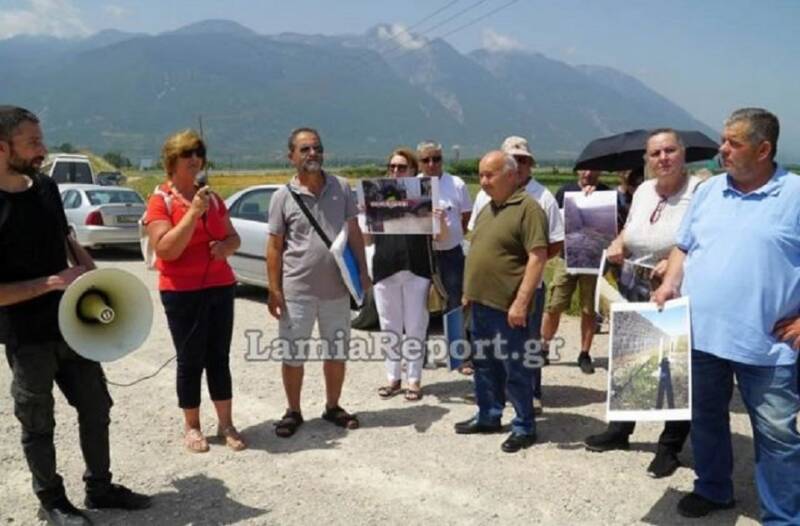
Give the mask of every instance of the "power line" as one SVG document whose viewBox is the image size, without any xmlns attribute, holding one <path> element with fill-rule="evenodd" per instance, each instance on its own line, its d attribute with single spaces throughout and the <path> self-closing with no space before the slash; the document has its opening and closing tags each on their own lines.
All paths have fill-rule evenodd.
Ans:
<svg viewBox="0 0 800 526">
<path fill-rule="evenodd" d="M 444 38 L 473 25 L 478 22 L 496 13 L 505 9 L 518 2 L 520 0 L 511 0 L 511 1 L 467 23 L 451 31 L 439 36 L 438 38 Z"/>
<path fill-rule="evenodd" d="M 478 1 L 461 10 L 442 21 L 436 24 L 432 27 L 420 33 L 419 36 L 424 37 L 429 33 L 447 24 L 466 13 L 489 0 L 478 0 Z M 398 49 L 405 46 L 401 43 L 400 44 L 386 51 L 383 55 L 386 57 Z M 407 52 L 403 51 L 399 56 L 403 55 Z M 428 44 L 423 43 L 422 47 L 424 47 Z M 413 37 L 409 32 L 409 36 Z"/>
<path fill-rule="evenodd" d="M 434 17 L 447 9 L 462 0 L 452 0 L 442 7 L 431 13 L 427 15 L 417 22 L 408 27 L 408 31 L 409 31 L 428 21 Z"/>
<path fill-rule="evenodd" d="M 436 37 L 441 39 L 456 33 L 473 25 L 505 9 L 518 2 L 520 0 L 512 0 L 462 25 L 450 31 Z M 432 41 L 432 39 L 422 45 L 421 48 L 413 49 L 409 49 L 391 58 L 394 60 L 398 59 L 412 52 L 417 51 L 422 48 L 427 47 Z"/>
</svg>

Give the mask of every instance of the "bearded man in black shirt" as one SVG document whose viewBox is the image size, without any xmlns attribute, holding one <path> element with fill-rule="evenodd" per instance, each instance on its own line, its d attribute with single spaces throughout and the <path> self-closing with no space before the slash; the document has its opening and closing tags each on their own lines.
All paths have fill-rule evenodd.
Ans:
<svg viewBox="0 0 800 526">
<path fill-rule="evenodd" d="M 62 478 L 57 474 L 53 433 L 55 425 L 52 389 L 54 381 L 78 413 L 80 444 L 86 465 L 84 480 L 86 488 L 85 505 L 90 508 L 142 509 L 150 506 L 150 498 L 111 482 L 109 451 L 109 414 L 112 403 L 100 365 L 77 355 L 65 342 L 58 327 L 58 304 L 64 290 L 83 273 L 95 268 L 91 256 L 70 236 L 57 186 L 50 178 L 37 173 L 47 153 L 38 118 L 26 109 L 12 106 L 0 106 L 0 343 L 5 343 L 7 359 L 13 375 L 12 388 L 14 411 L 22 427 L 22 446 L 32 477 L 33 489 L 40 501 L 39 518 L 53 524 L 91 524 L 88 518 L 70 503 L 66 496 Z"/>
</svg>

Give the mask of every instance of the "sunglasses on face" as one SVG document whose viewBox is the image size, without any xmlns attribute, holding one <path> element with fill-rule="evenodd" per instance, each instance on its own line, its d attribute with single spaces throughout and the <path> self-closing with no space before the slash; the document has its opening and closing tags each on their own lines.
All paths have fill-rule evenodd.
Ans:
<svg viewBox="0 0 800 526">
<path fill-rule="evenodd" d="M 322 154 L 320 153 L 324 153 L 324 148 L 321 144 L 319 145 L 307 145 L 303 146 L 298 149 L 300 153 L 305 155 L 306 154 L 310 153 L 312 149 L 316 152 Z"/>
<path fill-rule="evenodd" d="M 408 170 L 408 165 L 406 164 L 401 164 L 389 163 L 386 168 L 390 171 L 398 171 L 403 172 Z"/>
<path fill-rule="evenodd" d="M 436 164 L 441 162 L 443 157 L 439 156 L 430 156 L 432 157 L 428 157 L 420 159 L 421 162 L 425 164 Z"/>
<path fill-rule="evenodd" d="M 205 158 L 206 152 L 205 148 L 199 145 L 198 147 L 180 152 L 179 157 L 186 159 L 188 159 L 195 155 L 201 158 Z"/>
</svg>

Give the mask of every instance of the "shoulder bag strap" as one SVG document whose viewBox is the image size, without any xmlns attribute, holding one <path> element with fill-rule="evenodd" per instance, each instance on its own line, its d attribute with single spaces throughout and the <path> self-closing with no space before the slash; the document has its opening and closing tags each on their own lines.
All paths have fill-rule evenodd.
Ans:
<svg viewBox="0 0 800 526">
<path fill-rule="evenodd" d="M 326 246 L 330 249 L 331 242 L 327 235 L 326 235 L 317 221 L 310 212 L 300 196 L 292 190 L 288 183 L 286 187 L 293 198 L 313 227 Z"/>
</svg>

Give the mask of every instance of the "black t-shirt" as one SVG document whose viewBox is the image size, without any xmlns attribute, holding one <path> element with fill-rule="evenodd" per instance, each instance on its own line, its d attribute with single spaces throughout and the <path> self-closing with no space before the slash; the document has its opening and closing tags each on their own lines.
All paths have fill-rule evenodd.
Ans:
<svg viewBox="0 0 800 526">
<path fill-rule="evenodd" d="M 67 233 L 67 224 L 57 185 L 49 177 L 35 176 L 31 187 L 23 192 L 11 193 L 0 191 L 0 207 L 5 207 L 5 219 L 0 227 L 0 284 L 28 280 L 55 274 L 67 268 L 65 241 Z M 54 291 L 27 301 L 0 308 L 0 317 L 5 317 L 8 332 L 7 343 L 22 344 L 62 340 L 57 319 L 59 301 L 63 293 L 59 291 Z"/>
<path fill-rule="evenodd" d="M 375 251 L 373 257 L 373 281 L 376 283 L 401 270 L 407 270 L 418 276 L 425 278 L 431 278 L 430 259 L 428 250 L 429 236 L 423 235 L 374 235 Z"/>
</svg>

